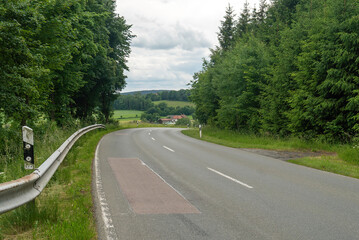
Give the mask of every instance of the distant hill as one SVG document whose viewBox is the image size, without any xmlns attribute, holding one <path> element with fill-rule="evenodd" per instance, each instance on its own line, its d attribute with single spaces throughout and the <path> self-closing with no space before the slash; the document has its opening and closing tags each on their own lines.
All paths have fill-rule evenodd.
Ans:
<svg viewBox="0 0 359 240">
<path fill-rule="evenodd" d="M 135 91 L 131 92 L 121 93 L 121 95 L 134 95 L 140 93 L 142 95 L 144 95 L 152 93 L 157 93 L 167 91 L 174 91 L 172 90 L 144 90 L 140 91 Z"/>
</svg>

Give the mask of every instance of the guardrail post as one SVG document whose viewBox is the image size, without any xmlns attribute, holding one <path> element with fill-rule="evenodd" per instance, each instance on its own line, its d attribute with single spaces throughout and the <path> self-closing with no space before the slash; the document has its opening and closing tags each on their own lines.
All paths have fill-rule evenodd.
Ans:
<svg viewBox="0 0 359 240">
<path fill-rule="evenodd" d="M 27 170 L 33 170 L 34 168 L 34 141 L 33 130 L 30 128 L 26 126 L 24 126 L 22 127 L 23 139 L 24 159 L 25 162 L 24 167 Z"/>
</svg>

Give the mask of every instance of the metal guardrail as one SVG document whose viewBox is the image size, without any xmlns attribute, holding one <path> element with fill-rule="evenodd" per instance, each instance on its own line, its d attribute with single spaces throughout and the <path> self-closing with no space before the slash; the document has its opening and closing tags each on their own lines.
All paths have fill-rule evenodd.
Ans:
<svg viewBox="0 0 359 240">
<path fill-rule="evenodd" d="M 101 124 L 96 124 L 81 129 L 76 132 L 67 139 L 45 162 L 38 168 L 32 173 L 19 179 L 4 183 L 0 184 L 0 214 L 7 212 L 23 205 L 35 199 L 42 191 L 50 180 L 53 175 L 71 148 L 78 139 L 83 135 L 88 132 L 98 128 L 104 128 L 105 126 Z"/>
</svg>

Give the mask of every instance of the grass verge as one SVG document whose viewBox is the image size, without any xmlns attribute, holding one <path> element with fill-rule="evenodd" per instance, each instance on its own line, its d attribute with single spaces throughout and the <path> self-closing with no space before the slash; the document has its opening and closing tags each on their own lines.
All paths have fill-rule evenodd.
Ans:
<svg viewBox="0 0 359 240">
<path fill-rule="evenodd" d="M 94 130 L 81 137 L 75 144 L 47 186 L 42 193 L 35 201 L 35 203 L 30 203 L 0 216 L 0 239 L 97 239 L 97 234 L 95 228 L 91 190 L 92 162 L 96 147 L 99 141 L 105 134 L 119 129 L 117 126 L 109 127 L 105 130 Z"/>
<path fill-rule="evenodd" d="M 290 162 L 326 171 L 359 179 L 359 149 L 357 145 L 332 144 L 314 140 L 310 141 L 306 141 L 302 139 L 293 137 L 289 138 L 279 138 L 268 136 L 261 136 L 241 133 L 233 131 L 225 130 L 209 127 L 205 127 L 202 131 L 202 140 L 234 148 L 255 148 L 280 151 L 311 152 L 323 153 L 321 156 L 311 157 L 307 157 L 288 161 Z M 199 139 L 199 129 L 191 129 L 182 131 L 185 135 Z"/>
<path fill-rule="evenodd" d="M 38 167 L 70 136 L 82 126 L 76 125 L 66 128 L 58 128 L 54 122 L 47 122 L 42 126 L 32 126 L 34 130 L 34 144 L 35 166 Z M 8 142 L 5 147 L 6 151 L 0 154 L 0 172 L 4 172 L 0 176 L 0 183 L 9 181 L 20 178 L 32 172 L 24 169 L 24 165 L 22 143 L 21 128 L 12 131 L 12 135 L 4 137 L 4 143 Z"/>
<path fill-rule="evenodd" d="M 289 162 L 309 167 L 325 171 L 334 173 L 359 179 L 359 165 L 347 162 L 341 159 L 337 156 L 321 156 L 319 157 L 313 157 L 307 158 L 309 157 L 299 159 L 289 160 Z"/>
</svg>

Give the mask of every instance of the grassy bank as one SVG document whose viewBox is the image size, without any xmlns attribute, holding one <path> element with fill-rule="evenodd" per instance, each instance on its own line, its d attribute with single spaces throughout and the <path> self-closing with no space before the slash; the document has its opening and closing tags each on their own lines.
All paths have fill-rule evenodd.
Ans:
<svg viewBox="0 0 359 240">
<path fill-rule="evenodd" d="M 97 144 L 104 135 L 112 131 L 119 129 L 118 127 L 109 127 L 105 130 L 95 130 L 86 134 L 79 139 L 68 154 L 66 158 L 42 193 L 35 201 L 36 208 L 31 203 L 0 216 L 0 239 L 97 239 L 93 213 L 93 205 L 91 191 L 92 162 Z"/>
<path fill-rule="evenodd" d="M 317 140 L 307 141 L 295 137 L 287 138 L 277 138 L 269 136 L 262 136 L 247 134 L 242 134 L 238 132 L 209 127 L 205 127 L 202 131 L 202 140 L 218 144 L 235 148 L 256 148 L 281 151 L 300 151 L 322 153 L 321 156 L 303 158 L 294 160 L 290 160 L 290 162 L 322 170 L 356 178 L 359 178 L 359 147 L 355 145 L 343 144 L 332 144 Z M 199 129 L 191 129 L 182 131 L 185 135 L 199 139 Z"/>
<path fill-rule="evenodd" d="M 4 146 L 1 147 L 0 162 L 0 172 L 4 172 L 0 176 L 0 183 L 5 182 L 22 177 L 32 172 L 33 171 L 24 170 L 24 165 L 22 143 L 22 136 L 21 127 L 13 129 L 8 129 L 2 133 L 3 143 Z M 63 128 L 58 128 L 54 122 L 47 122 L 37 126 L 38 125 L 31 126 L 34 131 L 34 145 L 35 167 L 40 166 L 62 143 L 76 131 L 82 127 L 82 126 L 76 124 Z"/>
</svg>

